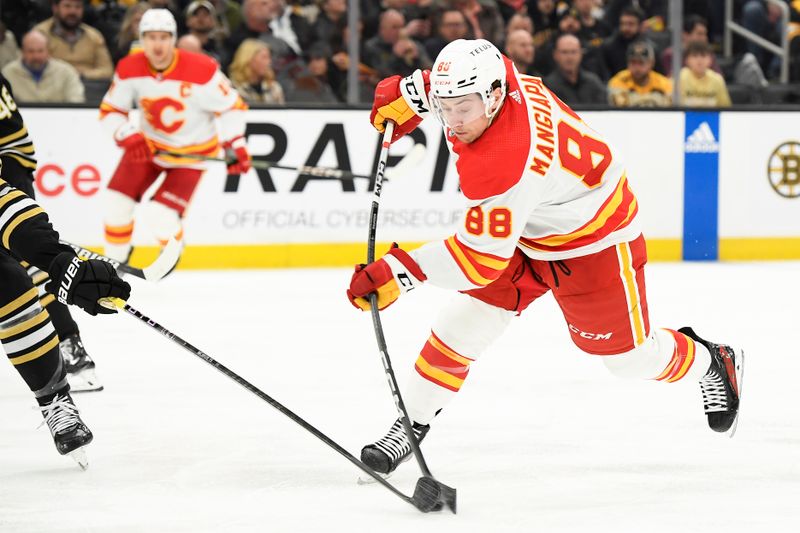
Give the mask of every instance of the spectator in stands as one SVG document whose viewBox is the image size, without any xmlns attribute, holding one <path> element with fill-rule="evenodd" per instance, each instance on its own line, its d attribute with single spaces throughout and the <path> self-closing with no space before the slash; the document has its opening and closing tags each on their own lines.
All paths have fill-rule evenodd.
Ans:
<svg viewBox="0 0 800 533">
<path fill-rule="evenodd" d="M 390 9 L 382 14 L 379 21 L 378 34 L 364 44 L 364 62 L 377 71 L 382 76 L 386 77 L 396 74 L 403 76 L 409 75 L 418 68 L 430 68 L 432 62 L 425 51 L 421 44 L 403 35 L 402 31 L 405 25 L 404 17 L 398 10 Z"/>
<path fill-rule="evenodd" d="M 312 27 L 307 18 L 294 12 L 293 6 L 288 5 L 287 0 L 273 0 L 277 3 L 278 9 L 277 13 L 270 23 L 270 27 L 272 34 L 286 42 L 296 55 L 301 56 L 316 40 L 316 36 Z"/>
<path fill-rule="evenodd" d="M 131 52 L 141 50 L 139 42 L 139 23 L 145 11 L 152 7 L 148 2 L 140 2 L 129 7 L 121 24 L 120 30 L 115 41 L 112 41 L 111 51 L 112 59 L 116 63 Z"/>
<path fill-rule="evenodd" d="M 12 32 L 6 28 L 4 24 L 0 21 L 0 68 L 11 62 L 19 57 L 19 49 L 15 38 Z"/>
<path fill-rule="evenodd" d="M 200 54 L 204 54 L 205 52 L 199 39 L 195 35 L 188 33 L 178 38 L 175 46 L 179 49 L 188 51 L 194 53 Z"/>
<path fill-rule="evenodd" d="M 498 9 L 503 19 L 507 25 L 511 18 L 515 15 L 525 12 L 526 8 L 526 0 L 497 0 Z M 511 32 L 506 31 L 507 34 Z"/>
<path fill-rule="evenodd" d="M 545 84 L 559 96 L 567 105 L 582 104 L 606 104 L 608 99 L 606 87 L 603 82 L 596 74 L 581 68 L 581 63 L 583 56 L 581 42 L 575 35 L 563 34 L 556 39 L 554 53 L 555 70 L 544 79 Z"/>
<path fill-rule="evenodd" d="M 742 26 L 768 41 L 778 44 L 783 30 L 780 19 L 781 12 L 778 6 L 764 0 L 747 0 L 742 7 L 741 20 Z M 779 61 L 775 55 L 750 40 L 746 40 L 746 50 L 754 55 L 762 69 L 768 76 L 779 68 Z M 787 4 L 792 3 L 787 0 Z"/>
<path fill-rule="evenodd" d="M 633 6 L 637 8 L 642 15 L 640 31 L 644 32 L 648 31 L 659 32 L 666 30 L 666 23 L 668 12 L 668 0 L 607 0 L 604 7 L 605 13 L 605 21 L 611 26 L 617 23 L 622 13 L 628 8 Z"/>
<path fill-rule="evenodd" d="M 454 8 L 448 8 L 437 14 L 436 35 L 427 39 L 424 45 L 429 58 L 435 59 L 444 46 L 455 40 L 467 38 L 468 27 L 466 19 L 462 12 Z"/>
<path fill-rule="evenodd" d="M 655 63 L 655 55 L 652 45 L 644 39 L 631 43 L 628 49 L 628 68 L 615 75 L 608 83 L 609 95 L 609 100 L 612 105 L 618 107 L 665 107 L 672 105 L 672 94 L 673 88 L 671 80 L 652 70 Z"/>
<path fill-rule="evenodd" d="M 510 18 L 506 27 L 506 35 L 518 29 L 523 29 L 534 35 L 534 24 L 530 16 L 524 13 L 517 13 Z"/>
<path fill-rule="evenodd" d="M 498 43 L 503 38 L 505 25 L 498 8 L 496 0 L 434 0 L 433 5 L 439 8 L 448 7 L 454 8 L 460 10 L 464 15 L 467 21 L 469 29 L 469 38 L 481 38 L 486 39 L 494 43 Z"/>
<path fill-rule="evenodd" d="M 235 52 L 243 41 L 248 38 L 254 38 L 262 41 L 267 44 L 272 54 L 272 66 L 278 78 L 291 76 L 290 72 L 295 65 L 299 57 L 284 40 L 274 35 L 269 25 L 279 14 L 279 5 L 276 0 L 244 0 L 242 9 L 243 17 L 243 24 L 231 35 L 226 44 L 226 51 L 229 57 Z M 230 60 L 226 59 L 224 65 Z"/>
<path fill-rule="evenodd" d="M 588 47 L 597 47 L 601 46 L 603 40 L 611 35 L 612 29 L 598 14 L 596 10 L 596 4 L 594 0 L 573 0 L 573 7 L 577 13 L 581 24 L 581 29 L 578 34 L 579 39 Z"/>
<path fill-rule="evenodd" d="M 42 22 L 34 27 L 47 37 L 50 56 L 65 61 L 75 67 L 83 78 L 94 80 L 110 79 L 113 74 L 113 64 L 105 40 L 100 32 L 82 22 L 84 9 L 82 0 L 52 0 L 53 17 Z"/>
<path fill-rule="evenodd" d="M 222 63 L 225 54 L 224 47 L 220 41 L 221 35 L 217 30 L 217 16 L 215 7 L 207 0 L 194 0 L 187 7 L 185 11 L 185 20 L 188 33 L 196 37 L 201 44 L 202 52 Z"/>
<path fill-rule="evenodd" d="M 272 68 L 271 52 L 268 46 L 262 41 L 255 39 L 245 39 L 235 53 L 229 71 L 231 81 L 234 87 L 247 102 L 253 104 L 276 104 L 281 105 L 285 103 L 284 93 L 282 87 L 276 80 L 275 73 Z"/>
<path fill-rule="evenodd" d="M 713 53 L 708 43 L 700 41 L 690 41 L 685 49 L 686 66 L 681 69 L 679 78 L 680 104 L 689 107 L 730 107 L 731 101 L 724 78 L 710 68 L 713 57 Z"/>
<path fill-rule="evenodd" d="M 538 72 L 533 69 L 535 54 L 535 49 L 532 35 L 525 30 L 519 29 L 509 34 L 505 46 L 505 53 L 512 61 L 520 73 L 536 76 L 541 76 Z"/>
<path fill-rule="evenodd" d="M 15 98 L 22 103 L 81 103 L 85 102 L 84 89 L 77 70 L 66 62 L 50 57 L 48 49 L 47 37 L 38 30 L 32 30 L 23 37 L 21 58 L 13 61 L 2 69 L 3 76 L 9 81 L 13 88 Z"/>
<path fill-rule="evenodd" d="M 347 23 L 346 16 L 347 4 L 347 0 L 322 0 L 320 7 L 320 12 L 314 24 L 314 30 L 316 37 L 319 41 L 325 42 L 334 45 L 337 38 L 341 36 L 343 29 Z"/>
<path fill-rule="evenodd" d="M 546 42 L 552 38 L 557 31 L 558 23 L 558 17 L 555 0 L 528 0 L 528 13 L 533 21 L 534 29 L 534 45 L 539 50 Z"/>
<path fill-rule="evenodd" d="M 328 80 L 329 59 L 331 55 L 330 49 L 323 43 L 316 43 L 310 47 L 306 56 L 307 67 L 294 76 L 286 93 L 286 101 L 292 103 L 338 103 L 338 99 L 334 93 Z"/>
<path fill-rule="evenodd" d="M 545 75 L 547 75 L 553 71 L 555 67 L 553 60 L 553 53 L 555 46 L 555 40 L 561 34 L 568 34 L 577 35 L 581 28 L 580 18 L 577 12 L 574 8 L 565 8 L 558 16 L 557 31 L 551 34 L 550 38 L 536 48 L 538 51 L 536 65 L 537 70 Z"/>
<path fill-rule="evenodd" d="M 242 23 L 243 19 L 241 6 L 238 1 L 230 0 L 210 0 L 214 6 L 217 14 L 217 26 L 221 34 L 225 39 L 229 38 L 231 34 L 237 30 Z"/>
<path fill-rule="evenodd" d="M 629 6 L 622 9 L 619 16 L 617 31 L 602 44 L 602 54 L 607 71 L 611 76 L 627 68 L 627 50 L 629 45 L 640 37 L 640 30 L 644 16 L 643 12 L 638 8 Z"/>
<path fill-rule="evenodd" d="M 684 52 L 684 60 L 683 64 L 686 65 L 685 56 L 688 44 L 695 41 L 699 42 L 708 43 L 708 27 L 705 19 L 697 15 L 689 15 L 685 16 L 683 21 L 682 42 L 682 48 Z M 661 55 L 661 67 L 665 75 L 672 76 L 672 68 L 673 50 L 671 46 L 663 51 Z M 715 56 L 712 51 L 712 62 L 711 69 L 718 73 L 722 73 Z"/>
</svg>

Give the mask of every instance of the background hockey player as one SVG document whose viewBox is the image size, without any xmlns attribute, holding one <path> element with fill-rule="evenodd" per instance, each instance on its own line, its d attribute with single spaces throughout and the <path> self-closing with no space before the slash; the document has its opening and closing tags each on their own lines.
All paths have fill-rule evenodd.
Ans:
<svg viewBox="0 0 800 533">
<path fill-rule="evenodd" d="M 234 162 L 227 167 L 230 174 L 244 173 L 251 167 L 244 137 L 244 111 L 248 108 L 210 57 L 175 48 L 177 27 L 172 14 L 166 9 L 150 9 L 143 14 L 139 27 L 142 53 L 134 53 L 122 59 L 117 66 L 113 82 L 100 106 L 101 122 L 124 152 L 105 194 L 105 222 L 106 256 L 125 262 L 131 251 L 135 206 L 163 171 L 166 177 L 142 211 L 154 234 L 163 246 L 172 237 L 182 239 L 181 220 L 204 170 L 204 163 L 195 159 L 158 154 L 162 151 L 199 156 L 214 156 L 222 145 Z M 135 122 L 128 117 L 135 104 L 140 110 L 140 118 Z"/>
<path fill-rule="evenodd" d="M 63 455 L 70 454 L 85 468 L 87 464 L 82 448 L 92 440 L 92 433 L 82 421 L 70 395 L 65 366 L 59 351 L 59 338 L 46 309 L 40 304 L 38 292 L 26 270 L 19 263 L 23 260 L 49 274 L 50 280 L 46 287 L 63 305 L 74 303 L 93 315 L 116 312 L 100 306 L 98 299 L 109 297 L 128 299 L 130 286 L 120 279 L 111 264 L 98 260 L 80 260 L 71 248 L 60 244 L 44 210 L 22 191 L 13 188 L 4 181 L 4 161 L 0 159 L 0 279 L 0 340 L 7 356 L 35 396 L 59 453 Z"/>
<path fill-rule="evenodd" d="M 368 294 L 377 292 L 379 308 L 385 308 L 404 293 L 426 282 L 461 293 L 443 310 L 419 356 L 404 399 L 417 437 L 423 439 L 434 416 L 458 393 L 474 361 L 532 301 L 551 290 L 562 311 L 573 342 L 584 352 L 600 356 L 610 371 L 620 377 L 651 379 L 672 383 L 684 379 L 700 381 L 708 423 L 714 431 L 732 432 L 738 413 L 742 353 L 702 339 L 690 329 L 650 329 L 645 287 L 646 246 L 637 219 L 638 206 L 617 153 L 537 78 L 520 74 L 490 42 L 482 40 L 457 40 L 444 47 L 430 73 L 417 71 L 405 79 L 396 76 L 383 80 L 376 88 L 371 120 L 381 132 L 387 119 L 396 122 L 395 139 L 413 130 L 431 111 L 443 123 L 468 208 L 457 232 L 445 240 L 432 242 L 409 252 L 394 246 L 381 260 L 356 268 L 347 294 L 353 304 L 362 309 L 369 309 Z M 400 421 L 396 421 L 384 437 L 362 449 L 362 460 L 379 472 L 390 473 L 411 451 Z"/>
<path fill-rule="evenodd" d="M 37 163 L 34 146 L 13 96 L 12 88 L 6 79 L 0 74 L 0 161 L 3 165 L 3 180 L 25 193 L 32 198 L 36 197 L 33 182 Z M 78 326 L 72 318 L 67 307 L 57 301 L 52 294 L 47 294 L 44 287 L 49 277 L 35 266 L 25 265 L 39 292 L 41 306 L 47 309 L 60 339 L 60 350 L 65 362 L 70 384 L 74 392 L 81 391 L 101 390 L 102 386 L 95 375 L 95 363 L 87 353 L 81 339 Z"/>
</svg>

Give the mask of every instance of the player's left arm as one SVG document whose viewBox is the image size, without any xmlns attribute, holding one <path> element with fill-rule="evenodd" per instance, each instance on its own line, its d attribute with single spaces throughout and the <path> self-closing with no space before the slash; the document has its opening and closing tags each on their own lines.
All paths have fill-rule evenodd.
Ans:
<svg viewBox="0 0 800 533">
<path fill-rule="evenodd" d="M 251 157 L 247 149 L 246 142 L 244 135 L 246 123 L 245 116 L 248 106 L 225 75 L 218 68 L 209 81 L 200 88 L 202 96 L 199 100 L 207 111 L 215 113 L 218 119 L 222 147 L 227 152 L 227 157 L 231 162 L 228 168 L 228 174 L 242 174 L 251 168 Z"/>
<path fill-rule="evenodd" d="M 540 196 L 538 185 L 530 178 L 524 178 L 505 192 L 484 199 L 468 208 L 456 233 L 445 240 L 430 242 L 409 253 L 425 274 L 428 282 L 445 289 L 462 290 L 481 288 L 493 282 L 505 271 L 515 250 L 517 243 Z"/>
<path fill-rule="evenodd" d="M 387 255 L 370 265 L 357 267 L 347 293 L 352 304 L 364 310 L 369 309 L 368 294 L 375 292 L 378 296 L 378 306 L 382 309 L 394 302 L 400 295 L 411 290 L 426 281 L 439 287 L 456 290 L 466 290 L 484 287 L 498 278 L 506 269 L 529 217 L 540 196 L 537 184 L 530 178 L 523 178 L 505 192 L 480 200 L 476 200 L 466 212 L 456 233 L 445 240 L 430 242 L 417 249 L 407 252 L 394 246 Z"/>
</svg>

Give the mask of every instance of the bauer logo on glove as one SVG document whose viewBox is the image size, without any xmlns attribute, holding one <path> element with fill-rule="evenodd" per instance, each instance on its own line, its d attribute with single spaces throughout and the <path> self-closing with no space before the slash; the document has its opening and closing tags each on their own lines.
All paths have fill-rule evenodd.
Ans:
<svg viewBox="0 0 800 533">
<path fill-rule="evenodd" d="M 414 260 L 394 242 L 388 253 L 382 258 L 375 262 L 368 265 L 357 265 L 353 274 L 347 294 L 349 300 L 356 307 L 364 311 L 371 310 L 369 295 L 373 293 L 377 295 L 378 310 L 382 310 L 395 302 L 400 295 L 411 290 L 427 279 L 425 275 Z"/>
</svg>

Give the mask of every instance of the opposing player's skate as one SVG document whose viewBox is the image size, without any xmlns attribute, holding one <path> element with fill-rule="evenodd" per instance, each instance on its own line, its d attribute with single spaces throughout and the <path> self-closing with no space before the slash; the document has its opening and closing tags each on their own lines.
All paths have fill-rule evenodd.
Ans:
<svg viewBox="0 0 800 533">
<path fill-rule="evenodd" d="M 68 455 L 75 460 L 84 471 L 88 468 L 88 462 L 83 448 L 92 441 L 93 437 L 91 432 L 81 419 L 77 408 L 74 404 L 68 392 L 57 393 L 50 402 L 40 406 L 44 419 L 50 431 L 59 454 Z"/>
<path fill-rule="evenodd" d="M 710 428 L 717 432 L 728 433 L 731 438 L 735 433 L 738 420 L 744 359 L 744 353 L 740 351 L 734 351 L 730 346 L 712 343 L 701 338 L 689 327 L 683 327 L 679 331 L 705 346 L 711 354 L 711 365 L 708 372 L 700 381 L 705 411 Z"/>
<path fill-rule="evenodd" d="M 103 386 L 97 378 L 95 371 L 95 364 L 85 349 L 79 335 L 75 334 L 62 340 L 59 346 L 60 351 L 65 364 L 69 382 L 72 392 L 82 392 L 99 391 L 103 390 Z"/>
<path fill-rule="evenodd" d="M 399 465 L 411 456 L 412 449 L 401 420 L 398 418 L 390 428 L 386 435 L 374 443 L 364 446 L 361 452 L 361 461 L 377 472 L 386 475 L 391 474 Z M 412 428 L 418 443 L 422 442 L 431 426 L 413 423 Z"/>
</svg>

